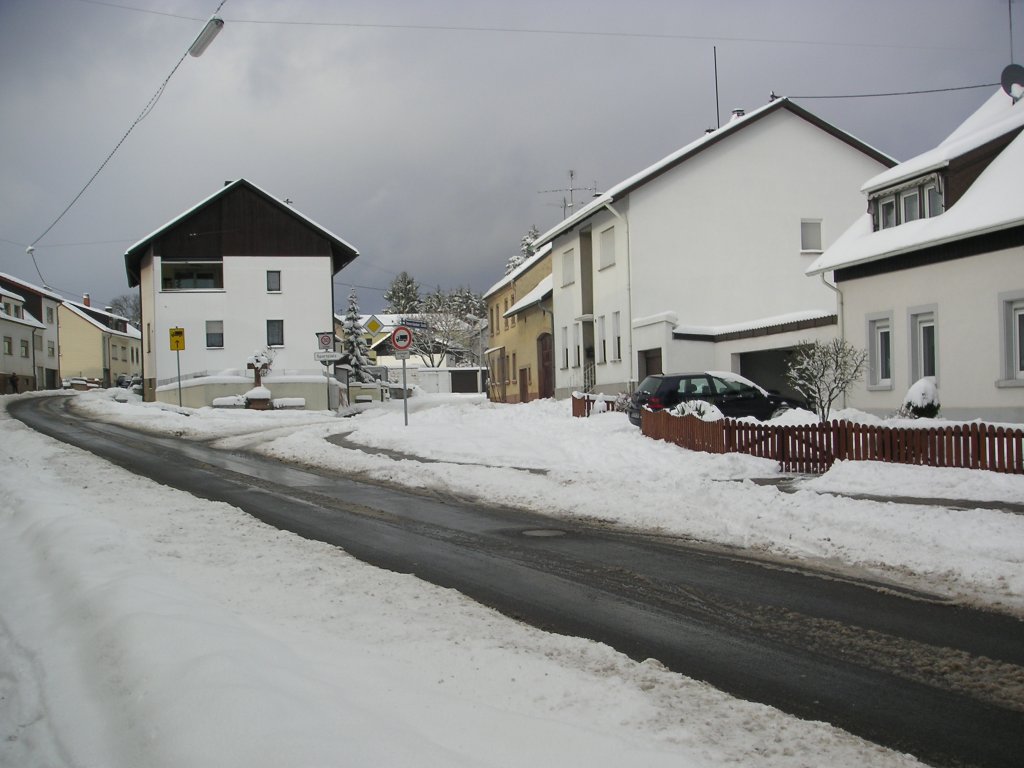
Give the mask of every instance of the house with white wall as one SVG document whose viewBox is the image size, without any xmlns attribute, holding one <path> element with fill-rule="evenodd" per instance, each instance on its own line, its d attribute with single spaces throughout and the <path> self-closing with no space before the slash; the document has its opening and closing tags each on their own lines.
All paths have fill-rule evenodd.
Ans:
<svg viewBox="0 0 1024 768">
<path fill-rule="evenodd" d="M 44 327 L 25 307 L 24 297 L 7 288 L 0 286 L 0 362 L 0 394 L 17 393 L 38 388 L 36 384 L 34 360 L 36 356 L 35 345 L 40 338 Z"/>
<path fill-rule="evenodd" d="M 868 210 L 806 270 L 812 276 L 832 272 L 843 302 L 845 338 L 868 353 L 867 377 L 851 392 L 847 405 L 883 416 L 898 410 L 909 388 L 921 378 L 932 378 L 938 388 L 942 414 L 948 418 L 1024 423 L 1024 179 L 1024 105 L 999 89 L 938 146 L 860 184 Z"/>
<path fill-rule="evenodd" d="M 838 336 L 837 298 L 832 285 L 805 276 L 806 267 L 863 211 L 864 199 L 848 186 L 895 164 L 891 158 L 784 98 L 748 113 L 736 110 L 733 119 L 616 185 L 536 240 L 535 247 L 552 244 L 552 262 L 556 396 L 564 397 L 577 389 L 612 394 L 629 391 L 648 373 L 713 369 L 740 372 L 766 387 L 785 391 L 786 354 L 800 341 Z"/>
<path fill-rule="evenodd" d="M 47 288 L 39 286 L 0 271 L 0 288 L 23 298 L 23 311 L 44 326 L 33 335 L 31 350 L 32 365 L 34 374 L 34 389 L 57 389 L 61 387 L 60 359 L 59 355 L 60 345 L 59 329 L 57 320 L 58 308 L 64 299 L 61 295 Z"/>
<path fill-rule="evenodd" d="M 113 387 L 121 376 L 134 377 L 141 373 L 141 334 L 125 317 L 92 306 L 89 296 L 85 295 L 82 302 L 63 301 L 58 308 L 58 323 L 62 344 L 60 350 L 61 372 L 64 379 L 78 377 L 96 380 L 104 387 Z"/>
<path fill-rule="evenodd" d="M 319 334 L 334 329 L 334 275 L 359 255 L 354 247 L 246 179 L 230 182 L 132 246 L 124 255 L 129 286 L 139 288 L 142 313 L 144 399 L 178 403 L 179 392 L 185 405 L 205 406 L 218 397 L 243 394 L 254 386 L 253 372 L 246 370 L 247 361 L 256 351 L 266 351 L 274 358 L 270 374 L 262 381 L 275 398 L 303 398 L 310 409 L 327 409 L 330 382 L 325 383 L 324 367 L 315 360 Z M 171 349 L 171 329 L 182 329 L 184 349 Z"/>
</svg>

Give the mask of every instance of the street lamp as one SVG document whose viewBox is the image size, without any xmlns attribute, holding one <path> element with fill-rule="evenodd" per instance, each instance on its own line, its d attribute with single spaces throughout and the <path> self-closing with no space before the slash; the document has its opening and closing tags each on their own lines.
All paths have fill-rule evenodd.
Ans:
<svg viewBox="0 0 1024 768">
<path fill-rule="evenodd" d="M 194 57 L 198 57 L 202 55 L 206 49 L 224 26 L 224 21 L 215 15 L 210 18 L 189 49 L 189 54 Z"/>
</svg>

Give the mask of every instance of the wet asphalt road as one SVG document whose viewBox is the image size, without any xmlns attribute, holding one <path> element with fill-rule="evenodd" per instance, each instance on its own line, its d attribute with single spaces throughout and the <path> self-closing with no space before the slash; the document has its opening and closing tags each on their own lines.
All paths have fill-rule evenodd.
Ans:
<svg viewBox="0 0 1024 768">
<path fill-rule="evenodd" d="M 769 704 L 801 717 L 827 721 L 863 737 L 939 766 L 1024 766 L 1024 622 L 1016 618 L 955 605 L 931 596 L 823 573 L 748 554 L 595 525 L 567 523 L 527 512 L 396 490 L 181 439 L 153 437 L 76 417 L 67 397 L 11 401 L 9 413 L 44 433 L 87 449 L 132 471 L 204 498 L 228 502 L 274 526 L 342 547 L 360 560 L 455 589 L 510 616 L 548 630 L 600 640 L 637 659 L 655 658 L 671 669 L 708 682 L 736 696 Z"/>
</svg>

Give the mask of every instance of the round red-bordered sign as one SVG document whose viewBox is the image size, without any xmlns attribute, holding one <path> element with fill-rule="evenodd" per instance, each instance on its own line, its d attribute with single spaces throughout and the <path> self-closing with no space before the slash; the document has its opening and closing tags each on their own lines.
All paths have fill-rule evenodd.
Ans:
<svg viewBox="0 0 1024 768">
<path fill-rule="evenodd" d="M 398 326 L 392 331 L 391 338 L 392 345 L 396 351 L 405 351 L 411 348 L 413 341 L 413 337 L 411 329 L 406 326 Z"/>
</svg>

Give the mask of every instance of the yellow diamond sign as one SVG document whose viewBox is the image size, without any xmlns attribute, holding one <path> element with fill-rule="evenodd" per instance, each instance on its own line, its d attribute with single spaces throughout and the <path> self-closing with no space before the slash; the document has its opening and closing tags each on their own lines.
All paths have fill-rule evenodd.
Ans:
<svg viewBox="0 0 1024 768">
<path fill-rule="evenodd" d="M 370 333 L 375 335 L 381 331 L 384 327 L 383 323 L 375 316 L 371 316 L 364 325 L 364 328 Z"/>
</svg>

